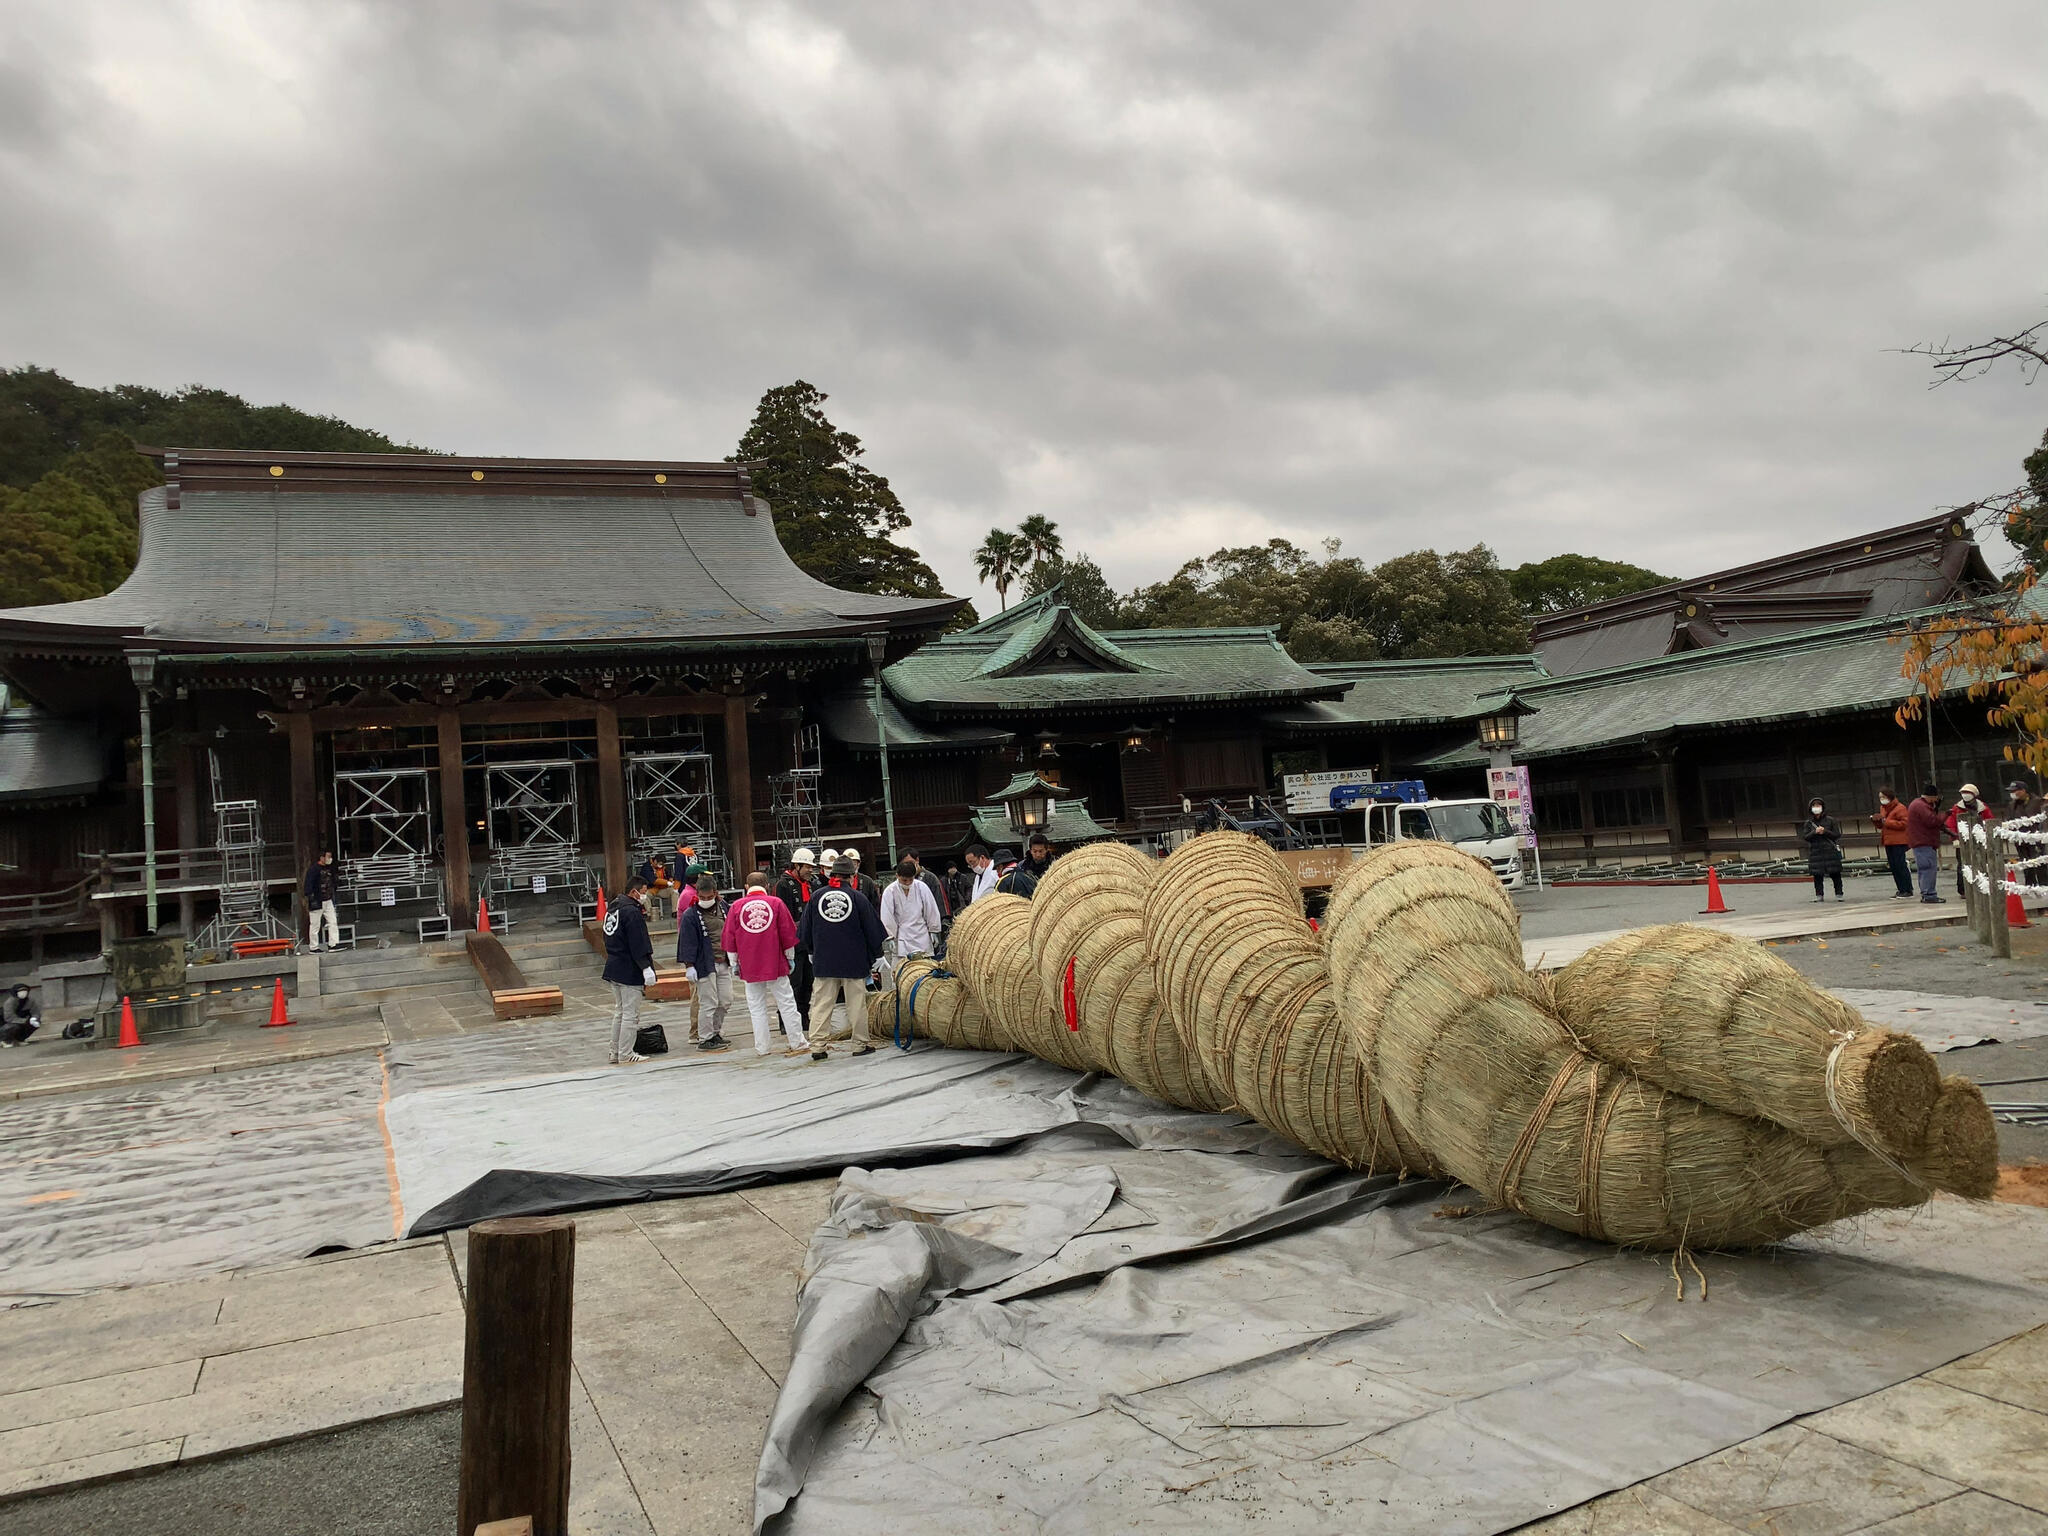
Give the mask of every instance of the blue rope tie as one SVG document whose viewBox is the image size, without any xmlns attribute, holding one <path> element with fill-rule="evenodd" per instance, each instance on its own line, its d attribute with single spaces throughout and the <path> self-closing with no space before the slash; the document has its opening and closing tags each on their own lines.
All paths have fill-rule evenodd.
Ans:
<svg viewBox="0 0 2048 1536">
<path fill-rule="evenodd" d="M 892 1027 L 892 1039 L 896 1047 L 907 1052 L 911 1047 L 911 1040 L 903 1034 L 903 1014 L 905 1002 L 899 981 L 895 990 L 895 1018 Z M 913 1024 L 915 1015 L 915 1000 L 918 991 L 926 981 L 935 977 L 952 979 L 955 973 L 936 967 L 921 976 L 910 988 L 909 1003 Z"/>
</svg>

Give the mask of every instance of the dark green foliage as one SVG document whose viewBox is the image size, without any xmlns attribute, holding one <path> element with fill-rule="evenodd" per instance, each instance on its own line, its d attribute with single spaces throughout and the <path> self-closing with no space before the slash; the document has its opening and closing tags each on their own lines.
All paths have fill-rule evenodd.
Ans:
<svg viewBox="0 0 2048 1536">
<path fill-rule="evenodd" d="M 1504 574 L 1517 602 L 1526 613 L 1538 614 L 1558 612 L 1670 583 L 1673 579 L 1632 564 L 1570 553 L 1508 569 Z"/>
<path fill-rule="evenodd" d="M 1027 596 L 1039 594 L 1059 585 L 1062 599 L 1082 622 L 1098 630 L 1121 627 L 1124 618 L 1122 601 L 1111 587 L 1098 564 L 1084 553 L 1070 558 L 1058 557 L 1043 559 L 1031 567 L 1025 583 Z"/>
<path fill-rule="evenodd" d="M 31 365 L 0 372 L 0 483 L 23 489 L 111 431 L 148 446 L 374 452 L 423 451 L 330 416 L 312 415 L 284 405 L 254 406 L 228 392 L 193 385 L 173 394 L 126 384 L 99 391 L 76 384 L 49 370 Z"/>
<path fill-rule="evenodd" d="M 1521 653 L 1528 648 L 1528 627 L 1491 552 L 1484 545 L 1446 555 L 1425 549 L 1373 566 L 1340 555 L 1335 541 L 1327 542 L 1320 562 L 1287 540 L 1275 539 L 1264 545 L 1227 549 L 1188 563 L 1166 581 L 1134 592 L 1123 606 L 1122 620 L 1129 627 L 1272 626 L 1297 660 L 1365 660 Z"/>
<path fill-rule="evenodd" d="M 886 479 L 859 462 L 864 449 L 855 435 L 837 430 L 821 409 L 828 396 L 803 380 L 765 392 L 753 420 L 728 462 L 751 463 L 754 490 L 769 503 L 781 543 L 794 562 L 813 577 L 841 590 L 912 597 L 942 597 L 940 581 L 915 551 L 894 542 L 889 535 L 910 527 L 910 519 Z"/>
<path fill-rule="evenodd" d="M 2022 460 L 2027 483 L 2027 495 L 2007 518 L 2007 535 L 2020 551 L 2026 566 L 2038 574 L 2048 567 L 2048 432 L 2044 432 L 2040 445 Z"/>
<path fill-rule="evenodd" d="M 298 451 L 418 451 L 377 433 L 280 405 L 259 408 L 223 391 L 192 387 L 173 394 L 127 385 L 100 391 L 79 386 L 48 369 L 26 366 L 0 372 L 0 583 L 0 603 L 24 606 L 90 598 L 116 588 L 132 568 L 138 553 L 137 496 L 161 480 L 154 463 L 134 451 L 133 443 L 190 448 L 265 448 Z"/>
</svg>

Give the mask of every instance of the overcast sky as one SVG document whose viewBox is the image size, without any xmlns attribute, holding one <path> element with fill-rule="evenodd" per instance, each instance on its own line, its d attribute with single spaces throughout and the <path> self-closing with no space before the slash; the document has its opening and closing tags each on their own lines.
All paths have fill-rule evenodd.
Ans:
<svg viewBox="0 0 2048 1536">
<path fill-rule="evenodd" d="M 1279 534 L 1374 557 L 1486 541 L 1507 564 L 1575 549 L 1688 575 L 1908 519 L 2009 485 L 2048 421 L 2048 390 L 2007 374 L 1929 393 L 1925 363 L 1887 349 L 2025 325 L 2048 314 L 2048 6 L 1888 4 L 1113 4 L 452 3 L 8 0 L 0 26 L 0 363 L 39 362 L 86 383 L 205 384 L 322 411 L 442 450 L 529 455 L 723 457 L 766 387 L 808 378 L 899 490 L 918 546 L 956 591 L 977 595 L 967 554 L 990 526 L 1046 513 L 1122 587 L 1165 576 L 1186 556 Z"/>
</svg>

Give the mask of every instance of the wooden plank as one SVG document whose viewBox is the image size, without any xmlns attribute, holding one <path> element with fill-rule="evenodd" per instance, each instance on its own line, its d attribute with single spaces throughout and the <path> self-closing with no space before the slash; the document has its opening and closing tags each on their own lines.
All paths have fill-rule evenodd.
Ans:
<svg viewBox="0 0 2048 1536">
<path fill-rule="evenodd" d="M 657 966 L 657 982 L 645 987 L 644 994 L 649 1001 L 688 1001 L 692 995 L 692 986 L 682 966 Z"/>
<path fill-rule="evenodd" d="M 492 996 L 493 1016 L 501 1021 L 551 1015 L 561 1012 L 564 1007 L 564 996 L 558 987 L 536 987 L 503 992 L 494 992 Z"/>
<path fill-rule="evenodd" d="M 493 934 L 471 931 L 464 936 L 468 957 L 489 991 L 496 992 L 524 989 L 527 985 L 526 980 L 504 949 L 502 942 Z"/>
<path fill-rule="evenodd" d="M 467 1304 L 457 1530 L 464 1533 L 525 1514 L 538 1536 L 566 1536 L 570 1487 L 569 1409 L 572 1386 L 572 1334 L 575 1244 L 575 1223 L 556 1217 L 479 1221 L 468 1233 Z"/>
<path fill-rule="evenodd" d="M 1367 850 L 1361 847 L 1328 847 L 1280 851 L 1279 858 L 1289 869 L 1303 889 L 1319 889 L 1329 887 L 1343 870 L 1364 857 Z"/>
</svg>

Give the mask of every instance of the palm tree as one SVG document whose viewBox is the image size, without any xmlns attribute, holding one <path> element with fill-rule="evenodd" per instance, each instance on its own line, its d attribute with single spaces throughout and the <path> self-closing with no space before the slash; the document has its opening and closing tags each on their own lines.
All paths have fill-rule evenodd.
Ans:
<svg viewBox="0 0 2048 1536">
<path fill-rule="evenodd" d="M 1017 531 L 1017 537 L 1023 548 L 1030 564 L 1034 566 L 1041 560 L 1057 560 L 1063 555 L 1063 542 L 1053 521 L 1043 515 L 1035 514 L 1023 519 Z"/>
<path fill-rule="evenodd" d="M 1030 548 L 1019 535 L 1000 529 L 991 529 L 982 544 L 973 554 L 980 579 L 995 585 L 1003 610 L 1007 607 L 1007 591 L 1026 563 Z"/>
</svg>

